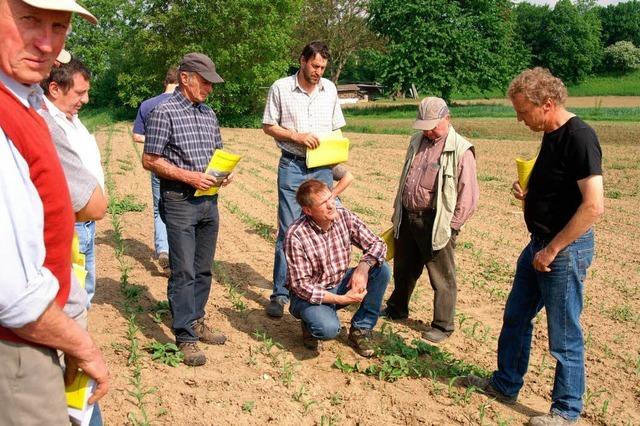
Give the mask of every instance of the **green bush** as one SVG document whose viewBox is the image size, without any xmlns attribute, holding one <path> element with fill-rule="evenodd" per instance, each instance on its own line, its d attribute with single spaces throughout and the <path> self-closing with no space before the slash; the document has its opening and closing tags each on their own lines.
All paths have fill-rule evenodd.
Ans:
<svg viewBox="0 0 640 426">
<path fill-rule="evenodd" d="M 631 41 L 619 41 L 607 47 L 604 52 L 604 63 L 607 70 L 626 72 L 640 68 L 640 48 L 637 48 Z"/>
</svg>

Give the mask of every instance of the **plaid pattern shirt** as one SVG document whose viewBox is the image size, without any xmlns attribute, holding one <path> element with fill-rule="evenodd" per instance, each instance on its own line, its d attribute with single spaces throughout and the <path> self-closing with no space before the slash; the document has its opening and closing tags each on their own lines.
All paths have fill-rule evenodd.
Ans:
<svg viewBox="0 0 640 426">
<path fill-rule="evenodd" d="M 270 88 L 262 120 L 263 124 L 272 125 L 276 124 L 284 128 L 303 133 L 314 133 L 318 135 L 331 132 L 342 127 L 346 124 L 338 99 L 336 86 L 329 80 L 322 78 L 314 91 L 310 93 L 305 92 L 299 84 L 296 74 L 277 80 Z M 292 142 L 275 140 L 278 147 L 295 155 L 306 156 L 306 147 Z"/>
<path fill-rule="evenodd" d="M 288 229 L 285 238 L 285 252 L 288 270 L 287 279 L 287 287 L 299 297 L 315 304 L 322 304 L 326 290 L 338 285 L 348 270 L 351 258 L 351 248 L 352 244 L 363 250 L 364 254 L 362 260 L 371 261 L 381 264 L 384 260 L 387 249 L 386 245 L 379 237 L 369 230 L 360 218 L 345 208 L 338 207 L 338 216 L 327 231 L 322 230 L 312 219 L 304 215 L 295 221 Z"/>
<path fill-rule="evenodd" d="M 213 110 L 204 103 L 195 104 L 188 100 L 178 88 L 166 101 L 155 108 L 148 117 L 144 148 L 144 153 L 159 155 L 174 165 L 185 170 L 204 172 L 215 150 L 223 147 L 222 139 L 217 118 Z"/>
</svg>

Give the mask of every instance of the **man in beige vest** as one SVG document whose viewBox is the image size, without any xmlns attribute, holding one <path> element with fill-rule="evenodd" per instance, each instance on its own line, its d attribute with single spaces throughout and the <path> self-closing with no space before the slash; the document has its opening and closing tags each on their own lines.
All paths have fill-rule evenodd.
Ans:
<svg viewBox="0 0 640 426">
<path fill-rule="evenodd" d="M 476 175 L 475 151 L 471 144 L 451 127 L 448 107 L 444 100 L 436 97 L 427 97 L 421 101 L 413 128 L 422 131 L 413 135 L 410 142 L 395 201 L 393 218 L 395 246 L 394 275 L 395 286 L 384 313 L 390 319 L 403 319 L 409 316 L 409 301 L 417 281 L 426 266 L 434 293 L 434 313 L 430 328 L 422 334 L 425 339 L 437 343 L 449 337 L 454 329 L 454 318 L 457 293 L 454 250 L 456 238 L 461 228 L 474 212 L 478 201 L 479 191 Z"/>
</svg>

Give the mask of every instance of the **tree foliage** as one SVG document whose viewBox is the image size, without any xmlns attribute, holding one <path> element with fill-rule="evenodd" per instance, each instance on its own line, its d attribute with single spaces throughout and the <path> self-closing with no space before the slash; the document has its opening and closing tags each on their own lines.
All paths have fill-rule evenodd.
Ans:
<svg viewBox="0 0 640 426">
<path fill-rule="evenodd" d="M 547 66 L 552 72 L 566 82 L 577 83 L 581 81 L 599 66 L 602 56 L 603 50 L 600 42 L 601 26 L 598 14 L 593 7 L 593 2 L 579 1 L 575 5 L 569 0 L 560 0 L 555 6 L 544 28 L 543 41 L 543 51 L 539 53 L 541 63 L 539 65 Z"/>
<path fill-rule="evenodd" d="M 293 53 L 296 63 L 302 47 L 312 40 L 322 40 L 328 45 L 332 58 L 330 65 L 331 80 L 337 82 L 347 62 L 360 50 L 381 45 L 367 25 L 367 13 L 368 0 L 308 0 L 303 5 L 300 22 L 296 30 L 296 43 Z"/>
<path fill-rule="evenodd" d="M 215 62 L 219 73 L 225 80 L 224 84 L 216 85 L 210 102 L 221 117 L 237 117 L 262 108 L 267 87 L 287 70 L 294 26 L 300 11 L 300 0 L 220 0 L 213 2 L 205 0 L 93 0 L 92 9 L 96 11 L 100 20 L 99 28 L 94 28 L 79 21 L 75 22 L 74 30 L 68 44 L 71 51 L 86 61 L 95 74 L 95 85 L 100 104 L 121 104 L 135 109 L 142 100 L 160 92 L 164 75 L 171 65 L 177 65 L 181 57 L 188 52 L 199 51 L 208 54 Z"/>
<path fill-rule="evenodd" d="M 629 41 L 633 42 L 635 46 L 640 46 L 640 1 L 636 0 L 632 0 L 614 5 L 610 5 L 599 9 L 599 15 L 602 26 L 602 41 L 604 46 L 608 46 L 620 41 Z"/>
<path fill-rule="evenodd" d="M 407 91 L 413 82 L 419 91 L 442 95 L 447 100 L 453 92 L 470 88 L 485 90 L 496 87 L 504 87 L 509 80 L 525 63 L 525 52 L 515 35 L 510 17 L 511 3 L 506 0 L 451 1 L 447 0 L 372 0 L 370 4 L 370 28 L 387 41 L 382 63 L 381 78 L 390 90 L 401 92 Z"/>
</svg>

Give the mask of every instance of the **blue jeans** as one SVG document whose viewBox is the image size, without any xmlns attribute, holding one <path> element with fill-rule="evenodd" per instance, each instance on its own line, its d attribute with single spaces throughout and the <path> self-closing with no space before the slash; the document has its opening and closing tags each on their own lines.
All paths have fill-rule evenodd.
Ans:
<svg viewBox="0 0 640 426">
<path fill-rule="evenodd" d="M 95 234 L 96 230 L 94 221 L 88 221 L 86 222 L 77 222 L 75 225 L 75 229 L 78 236 L 80 252 L 85 255 L 85 268 L 87 273 L 85 281 L 85 287 L 88 297 L 87 309 L 90 309 L 91 301 L 95 293 Z"/>
<path fill-rule="evenodd" d="M 286 260 L 284 252 L 284 237 L 288 228 L 301 214 L 301 208 L 296 200 L 296 191 L 303 182 L 309 179 L 317 179 L 323 181 L 330 189 L 333 185 L 331 167 L 323 167 L 307 169 L 304 159 L 294 159 L 281 156 L 278 167 L 278 232 L 275 247 L 275 254 L 273 276 L 273 289 L 270 299 L 281 298 L 288 302 L 289 292 L 285 286 L 286 282 Z"/>
<path fill-rule="evenodd" d="M 498 370 L 493 373 L 492 384 L 498 390 L 507 396 L 517 396 L 524 383 L 523 379 L 528 367 L 533 328 L 533 320 L 542 307 L 546 309 L 550 352 L 557 361 L 553 391 L 551 411 L 569 420 L 573 420 L 579 417 L 583 407 L 582 395 L 585 389 L 584 344 L 580 320 L 583 304 L 583 282 L 593 257 L 594 243 L 593 231 L 589 230 L 559 253 L 550 266 L 551 272 L 539 272 L 534 269 L 532 263 L 535 253 L 545 247 L 546 242 L 533 237 L 519 257 L 512 288 L 506 304 L 501 332 L 498 343 Z"/>
<path fill-rule="evenodd" d="M 103 424 L 103 420 L 101 416 L 101 411 L 98 402 L 95 402 L 93 410 L 92 415 L 89 422 L 89 426 L 102 426 Z"/>
<path fill-rule="evenodd" d="M 168 280 L 168 299 L 173 318 L 172 329 L 178 343 L 198 341 L 198 337 L 193 329 L 193 322 L 204 317 L 212 280 L 212 266 L 218 234 L 219 222 L 217 196 L 193 197 L 193 189 L 161 189 L 160 213 L 166 225 L 169 245 L 169 259 L 171 274 Z"/>
<path fill-rule="evenodd" d="M 312 304 L 292 293 L 291 297 L 290 312 L 294 317 L 303 321 L 313 337 L 323 340 L 333 339 L 340 333 L 341 325 L 336 311 L 346 306 L 331 304 Z M 379 316 L 383 297 L 391 275 L 391 270 L 386 262 L 370 269 L 367 287 L 367 293 L 359 308 L 352 318 L 351 324 L 354 329 L 370 330 L 374 328 Z M 354 270 L 352 267 L 345 274 L 340 284 L 326 291 L 339 295 L 345 295 L 349 289 L 348 285 Z"/>
<path fill-rule="evenodd" d="M 151 184 L 153 200 L 154 230 L 154 243 L 156 256 L 163 252 L 167 254 L 169 250 L 168 245 L 166 227 L 162 219 L 158 208 L 160 197 L 160 183 L 159 179 L 155 173 L 151 173 Z"/>
</svg>

